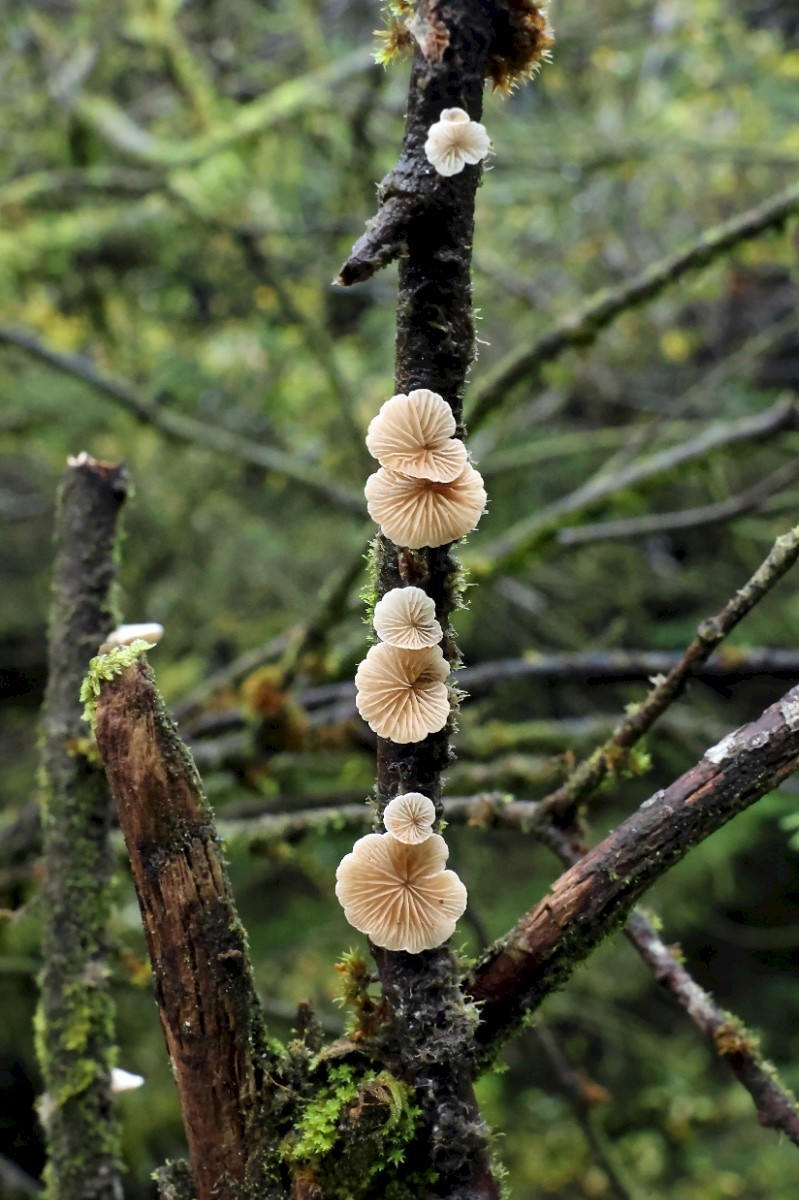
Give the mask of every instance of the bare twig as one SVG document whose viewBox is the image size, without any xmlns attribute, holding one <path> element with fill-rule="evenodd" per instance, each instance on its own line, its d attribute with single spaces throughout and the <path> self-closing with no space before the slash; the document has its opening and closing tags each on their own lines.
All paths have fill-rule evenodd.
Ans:
<svg viewBox="0 0 799 1200">
<path fill-rule="evenodd" d="M 317 468 L 277 448 L 253 442 L 218 426 L 212 426 L 198 420 L 153 404 L 143 399 L 130 382 L 105 375 L 88 359 L 81 355 L 57 351 L 48 346 L 29 330 L 3 325 L 0 329 L 0 345 L 12 346 L 56 371 L 84 383 L 98 394 L 111 400 L 141 423 L 150 425 L 167 435 L 238 459 L 299 483 L 338 508 L 362 515 L 365 505 L 362 498 L 325 479 Z"/>
<path fill-rule="evenodd" d="M 513 929 L 490 948 L 471 976 L 469 991 L 482 1006 L 477 1038 L 487 1048 L 513 1031 L 526 1013 L 535 1010 L 549 993 L 562 984 L 608 932 L 624 921 L 645 891 L 687 852 L 775 787 L 799 767 L 799 688 L 794 688 L 753 722 L 736 731 L 706 753 L 702 760 L 666 789 L 658 792 L 556 881 L 542 901 L 519 920 Z"/>
<path fill-rule="evenodd" d="M 625 931 L 628 938 L 652 971 L 655 977 L 710 1040 L 718 1053 L 751 1096 L 761 1125 L 780 1131 L 799 1147 L 799 1113 L 796 1100 L 784 1089 L 771 1066 L 761 1058 L 757 1040 L 737 1018 L 719 1008 L 711 996 L 695 982 L 673 952 L 662 942 L 649 920 L 638 910 L 630 915 Z"/>
<path fill-rule="evenodd" d="M 53 1185 L 60 1200 L 121 1200 L 118 1130 L 112 1103 L 110 1074 L 114 1049 L 114 1009 L 109 988 L 109 946 L 107 926 L 112 858 L 109 843 L 111 808 L 104 778 L 85 755 L 86 729 L 79 700 L 80 685 L 91 658 L 114 625 L 115 554 L 118 520 L 129 482 L 122 466 L 100 463 L 85 454 L 71 460 L 61 486 L 56 527 L 57 547 L 48 651 L 49 675 L 42 722 L 43 840 L 45 862 L 43 968 L 38 1053 L 46 1091 L 40 1107 Z"/>
<path fill-rule="evenodd" d="M 575 545 L 607 540 L 624 540 L 656 534 L 669 533 L 726 523 L 744 514 L 757 509 L 764 501 L 780 491 L 799 476 L 799 461 L 787 463 L 745 491 L 716 503 L 670 513 L 654 513 L 626 519 L 589 524 L 561 530 L 556 537 L 561 545 Z"/>
<path fill-rule="evenodd" d="M 680 695 L 690 679 L 734 628 L 772 589 L 799 558 L 799 525 L 790 532 L 777 539 L 769 554 L 750 579 L 728 602 L 719 613 L 701 624 L 695 638 L 666 677 L 658 680 L 644 701 L 620 722 L 609 739 L 576 767 L 565 784 L 541 801 L 546 811 L 564 813 L 594 791 L 614 766 Z"/>
<path fill-rule="evenodd" d="M 705 232 L 690 246 L 651 265 L 620 287 L 600 291 L 564 318 L 531 346 L 518 348 L 506 356 L 474 387 L 468 420 L 471 430 L 478 428 L 491 413 L 506 401 L 513 387 L 524 380 L 533 383 L 543 365 L 555 360 L 569 349 L 586 347 L 592 343 L 599 333 L 623 313 L 650 300 L 694 270 L 708 266 L 744 242 L 783 226 L 788 218 L 799 210 L 799 185 L 794 184 L 756 207 Z"/>
<path fill-rule="evenodd" d="M 723 447 L 770 438 L 797 425 L 797 405 L 792 401 L 781 400 L 764 411 L 738 421 L 711 425 L 706 431 L 677 446 L 665 449 L 611 472 L 601 470 L 571 493 L 510 526 L 502 537 L 487 548 L 476 566 L 481 577 L 491 576 L 518 561 L 540 542 L 555 536 L 567 516 L 587 510 L 620 490 L 637 485 L 655 476 L 672 470 Z"/>
</svg>

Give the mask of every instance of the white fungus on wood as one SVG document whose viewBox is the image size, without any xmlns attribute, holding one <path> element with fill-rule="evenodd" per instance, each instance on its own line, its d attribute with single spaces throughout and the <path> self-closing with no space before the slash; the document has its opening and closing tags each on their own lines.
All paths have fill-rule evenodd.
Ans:
<svg viewBox="0 0 799 1200">
<path fill-rule="evenodd" d="M 368 478 L 365 490 L 369 514 L 381 528 L 383 534 L 397 545 L 410 548 L 437 547 L 457 540 L 475 528 L 485 507 L 487 498 L 481 475 L 468 463 L 459 476 L 450 482 L 442 483 L 411 477 L 384 467 Z"/>
<path fill-rule="evenodd" d="M 432 835 L 432 827 L 436 817 L 435 806 L 429 798 L 418 792 L 409 792 L 391 799 L 383 813 L 383 820 L 387 833 L 399 841 L 408 844 L 415 844 L 424 841 Z"/>
<path fill-rule="evenodd" d="M 482 124 L 471 120 L 468 113 L 459 107 L 442 110 L 439 120 L 430 127 L 424 148 L 426 157 L 438 174 L 448 177 L 460 173 L 467 164 L 476 165 L 488 155 L 491 143 L 486 130 Z"/>
</svg>

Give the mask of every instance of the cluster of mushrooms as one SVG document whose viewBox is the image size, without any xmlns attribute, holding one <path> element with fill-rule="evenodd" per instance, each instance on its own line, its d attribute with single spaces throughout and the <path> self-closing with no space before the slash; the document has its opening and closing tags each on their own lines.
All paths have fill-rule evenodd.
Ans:
<svg viewBox="0 0 799 1200">
<path fill-rule="evenodd" d="M 425 388 L 389 398 L 369 426 L 365 444 L 381 467 L 368 479 L 365 490 L 369 514 L 396 546 L 411 549 L 432 548 L 453 543 L 475 527 L 487 502 L 482 477 L 471 465 L 449 404 L 438 394 Z M 437 812 L 430 798 L 413 791 L 393 797 L 383 812 L 384 834 L 370 834 L 358 840 L 337 869 L 336 893 L 350 924 L 382 948 L 416 954 L 443 944 L 452 934 L 467 902 L 467 891 L 456 873 L 445 868 L 449 851 L 443 838 L 432 831 Z M 374 607 L 374 629 L 380 640 L 370 648 L 355 677 L 359 713 L 378 736 L 400 744 L 417 743 L 445 728 L 451 708 L 447 681 L 451 669 L 440 645 L 444 633 L 436 617 L 434 601 L 420 588 L 410 585 L 389 590 Z M 429 130 L 424 153 L 438 175 L 448 177 L 480 162 L 491 150 L 486 129 L 461 108 L 445 109 Z"/>
<path fill-rule="evenodd" d="M 449 405 L 437 392 L 421 389 L 390 398 L 370 424 L 365 444 L 381 468 L 369 478 L 365 489 L 369 513 L 386 537 L 399 546 L 414 549 L 447 545 L 474 529 L 487 503 L 482 478 L 470 463 L 464 442 L 455 437 L 456 423 Z M 382 815 L 386 834 L 370 834 L 358 840 L 338 867 L 336 893 L 349 923 L 383 948 L 416 953 L 439 946 L 451 936 L 466 905 L 466 888 L 454 872 L 445 868 L 448 852 L 444 839 L 433 831 L 436 814 L 433 801 L 418 792 L 409 792 L 391 799 Z M 411 585 L 390 589 L 374 607 L 374 629 L 380 640 L 370 648 L 355 677 L 358 710 L 375 734 L 399 744 L 416 743 L 443 729 L 450 715 L 449 665 L 440 645 L 444 633 L 436 617 L 434 601 L 421 588 Z"/>
</svg>

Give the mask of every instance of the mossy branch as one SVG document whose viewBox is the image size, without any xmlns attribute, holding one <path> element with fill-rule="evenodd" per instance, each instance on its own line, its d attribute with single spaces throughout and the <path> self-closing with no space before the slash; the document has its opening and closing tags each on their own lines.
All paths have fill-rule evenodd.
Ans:
<svg viewBox="0 0 799 1200">
<path fill-rule="evenodd" d="M 122 466 L 102 463 L 84 454 L 71 460 L 61 484 L 56 524 L 57 550 L 52 593 L 48 652 L 49 672 L 41 735 L 42 823 L 45 869 L 42 991 L 37 1018 L 37 1048 L 45 1089 L 39 1109 L 48 1150 L 47 1193 L 58 1200 L 121 1200 L 118 1130 L 112 1103 L 110 1074 L 115 1054 L 113 1005 L 109 990 L 108 937 L 111 808 L 105 779 L 78 749 L 86 735 L 79 699 L 80 684 L 90 659 L 115 624 L 114 598 L 118 521 L 128 490 L 128 478 Z"/>
<path fill-rule="evenodd" d="M 180 1097 L 197 1200 L 241 1200 L 243 1186 L 262 1181 L 264 1197 L 281 1193 L 268 1191 L 270 1116 L 274 1098 L 270 1083 L 280 1066 L 267 1044 L 262 1012 L 255 990 L 246 937 L 236 912 L 211 813 L 193 763 L 164 708 L 146 660 L 139 658 L 121 670 L 95 671 L 99 684 L 96 712 L 96 737 L 118 810 L 143 919 L 163 1030 Z"/>
</svg>

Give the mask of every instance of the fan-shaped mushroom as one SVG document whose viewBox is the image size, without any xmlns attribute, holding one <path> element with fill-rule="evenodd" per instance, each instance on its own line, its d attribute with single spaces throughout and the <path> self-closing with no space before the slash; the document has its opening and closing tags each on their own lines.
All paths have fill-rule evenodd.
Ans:
<svg viewBox="0 0 799 1200">
<path fill-rule="evenodd" d="M 449 699 L 445 681 L 449 674 L 449 667 L 439 646 L 416 650 L 401 649 L 386 643 L 381 643 L 370 648 L 356 675 L 356 704 L 361 715 L 377 735 L 401 744 L 422 741 L 427 735 L 443 729 L 449 715 Z"/>
</svg>

